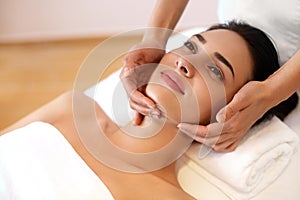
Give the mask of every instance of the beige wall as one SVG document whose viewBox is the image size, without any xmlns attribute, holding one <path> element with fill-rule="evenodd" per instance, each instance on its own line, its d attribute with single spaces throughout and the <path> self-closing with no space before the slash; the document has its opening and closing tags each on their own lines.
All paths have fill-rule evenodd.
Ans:
<svg viewBox="0 0 300 200">
<path fill-rule="evenodd" d="M 0 42 L 19 41 L 46 40 L 70 38 L 82 37 L 105 36 L 145 26 L 151 13 L 155 0 L 0 0 Z M 180 28 L 199 26 L 203 26 L 217 21 L 217 0 L 190 0 L 187 8 L 178 26 Z"/>
</svg>

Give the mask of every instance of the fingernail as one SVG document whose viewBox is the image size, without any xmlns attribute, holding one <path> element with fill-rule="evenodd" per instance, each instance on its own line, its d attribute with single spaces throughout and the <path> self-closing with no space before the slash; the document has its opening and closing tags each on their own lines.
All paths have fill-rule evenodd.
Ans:
<svg viewBox="0 0 300 200">
<path fill-rule="evenodd" d="M 152 117 L 156 119 L 160 119 L 160 116 L 158 115 L 152 115 Z"/>
<path fill-rule="evenodd" d="M 183 126 L 182 123 L 179 123 L 177 126 L 177 128 L 182 129 Z"/>
<path fill-rule="evenodd" d="M 179 123 L 177 126 L 180 130 L 188 132 L 188 127 L 186 126 L 189 126 L 183 123 Z"/>
<path fill-rule="evenodd" d="M 150 114 L 151 116 L 155 115 L 160 116 L 160 114 L 159 110 L 155 109 L 151 109 Z"/>
<path fill-rule="evenodd" d="M 156 105 L 154 103 L 146 102 L 147 107 L 151 109 L 155 109 L 156 107 Z"/>
<path fill-rule="evenodd" d="M 192 138 L 194 138 L 194 134 L 190 133 L 187 129 L 186 130 L 184 125 L 180 123 L 180 124 L 177 125 L 177 126 L 181 131 L 182 132 L 188 136 Z"/>
<path fill-rule="evenodd" d="M 223 112 L 219 114 L 217 114 L 216 119 L 219 123 L 225 122 L 225 114 Z"/>
</svg>

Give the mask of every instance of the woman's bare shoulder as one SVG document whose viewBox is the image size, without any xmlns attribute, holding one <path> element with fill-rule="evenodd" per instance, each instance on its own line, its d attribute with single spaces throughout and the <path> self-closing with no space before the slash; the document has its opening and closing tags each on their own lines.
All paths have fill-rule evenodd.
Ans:
<svg viewBox="0 0 300 200">
<path fill-rule="evenodd" d="M 61 106 L 68 108 L 64 112 L 64 114 L 73 116 L 69 117 L 67 116 L 66 118 L 73 121 L 77 127 L 81 125 L 86 127 L 88 129 L 92 127 L 97 126 L 104 132 L 110 132 L 118 130 L 118 126 L 110 119 L 99 105 L 95 100 L 87 96 L 83 92 L 75 91 L 70 91 L 65 94 L 61 97 L 62 101 Z M 65 117 L 61 117 L 60 120 L 64 120 Z"/>
</svg>

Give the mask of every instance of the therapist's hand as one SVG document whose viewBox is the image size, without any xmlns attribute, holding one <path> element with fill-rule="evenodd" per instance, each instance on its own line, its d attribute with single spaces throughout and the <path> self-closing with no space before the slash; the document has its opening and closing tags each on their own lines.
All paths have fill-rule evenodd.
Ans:
<svg viewBox="0 0 300 200">
<path fill-rule="evenodd" d="M 181 122 L 178 126 L 183 132 L 192 137 L 197 141 L 211 147 L 216 151 L 221 152 L 227 152 L 235 150 L 238 145 L 243 137 L 256 121 L 262 117 L 272 106 L 272 96 L 270 95 L 270 91 L 267 85 L 263 82 L 251 81 L 241 88 L 235 95 L 231 102 L 218 112 L 217 117 L 218 122 L 210 124 L 206 126 L 197 125 L 182 123 Z"/>
<path fill-rule="evenodd" d="M 151 75 L 165 53 L 165 50 L 159 45 L 152 43 L 142 42 L 132 47 L 129 53 L 125 57 L 123 61 L 123 67 L 121 72 L 120 77 L 124 86 L 129 97 L 129 101 L 131 108 L 137 111 L 136 115 L 133 122 L 136 125 L 140 125 L 145 115 L 156 115 L 158 118 L 160 115 L 160 110 L 156 107 L 155 102 L 146 96 L 145 95 L 145 87 L 148 82 Z"/>
</svg>

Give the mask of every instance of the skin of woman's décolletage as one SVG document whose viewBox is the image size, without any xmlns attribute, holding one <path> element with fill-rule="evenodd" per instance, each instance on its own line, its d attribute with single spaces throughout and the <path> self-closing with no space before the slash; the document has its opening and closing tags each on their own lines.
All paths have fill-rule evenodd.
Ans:
<svg viewBox="0 0 300 200">
<path fill-rule="evenodd" d="M 188 96 L 191 91 L 196 96 L 200 118 L 196 120 L 201 124 L 209 123 L 212 113 L 211 106 L 222 107 L 223 105 L 212 105 L 211 97 L 218 98 L 216 102 L 224 100 L 224 95 L 210 94 L 211 91 L 225 90 L 225 102 L 230 101 L 234 94 L 248 81 L 252 78 L 252 59 L 246 43 L 237 33 L 226 30 L 213 30 L 192 37 L 181 47 L 165 55 L 159 64 L 164 68 L 158 67 L 155 72 L 165 85 L 149 84 L 146 89 L 147 95 L 163 108 L 167 116 L 173 120 L 180 122 L 182 112 L 192 112 L 196 110 L 189 107 L 180 108 L 181 104 L 188 103 Z M 178 131 L 175 123 L 167 119 L 159 133 L 152 137 L 145 139 L 134 138 L 126 134 L 106 116 L 102 109 L 90 98 L 79 92 L 70 92 L 65 94 L 24 118 L 3 132 L 7 132 L 20 127 L 34 121 L 43 121 L 51 124 L 59 130 L 86 163 L 107 186 L 116 199 L 194 199 L 180 189 L 174 170 L 174 163 L 162 169 L 146 174 L 131 174 L 117 171 L 102 164 L 89 153 L 80 139 L 73 114 L 74 110 L 73 105 L 74 100 L 79 101 L 81 106 L 77 110 L 76 121 L 81 123 L 87 130 L 92 131 L 94 126 L 100 126 L 112 143 L 127 151 L 134 152 L 149 152 L 157 150 L 169 143 Z M 146 126 L 151 128 L 151 123 L 156 123 L 150 117 L 146 117 L 142 125 L 135 127 L 142 132 Z M 95 106 L 93 112 L 89 112 L 85 105 Z M 95 117 L 98 124 L 91 124 Z M 206 53 L 199 51 L 204 48 Z M 183 81 L 181 85 L 176 80 Z M 207 60 L 206 52 L 210 56 Z"/>
</svg>

